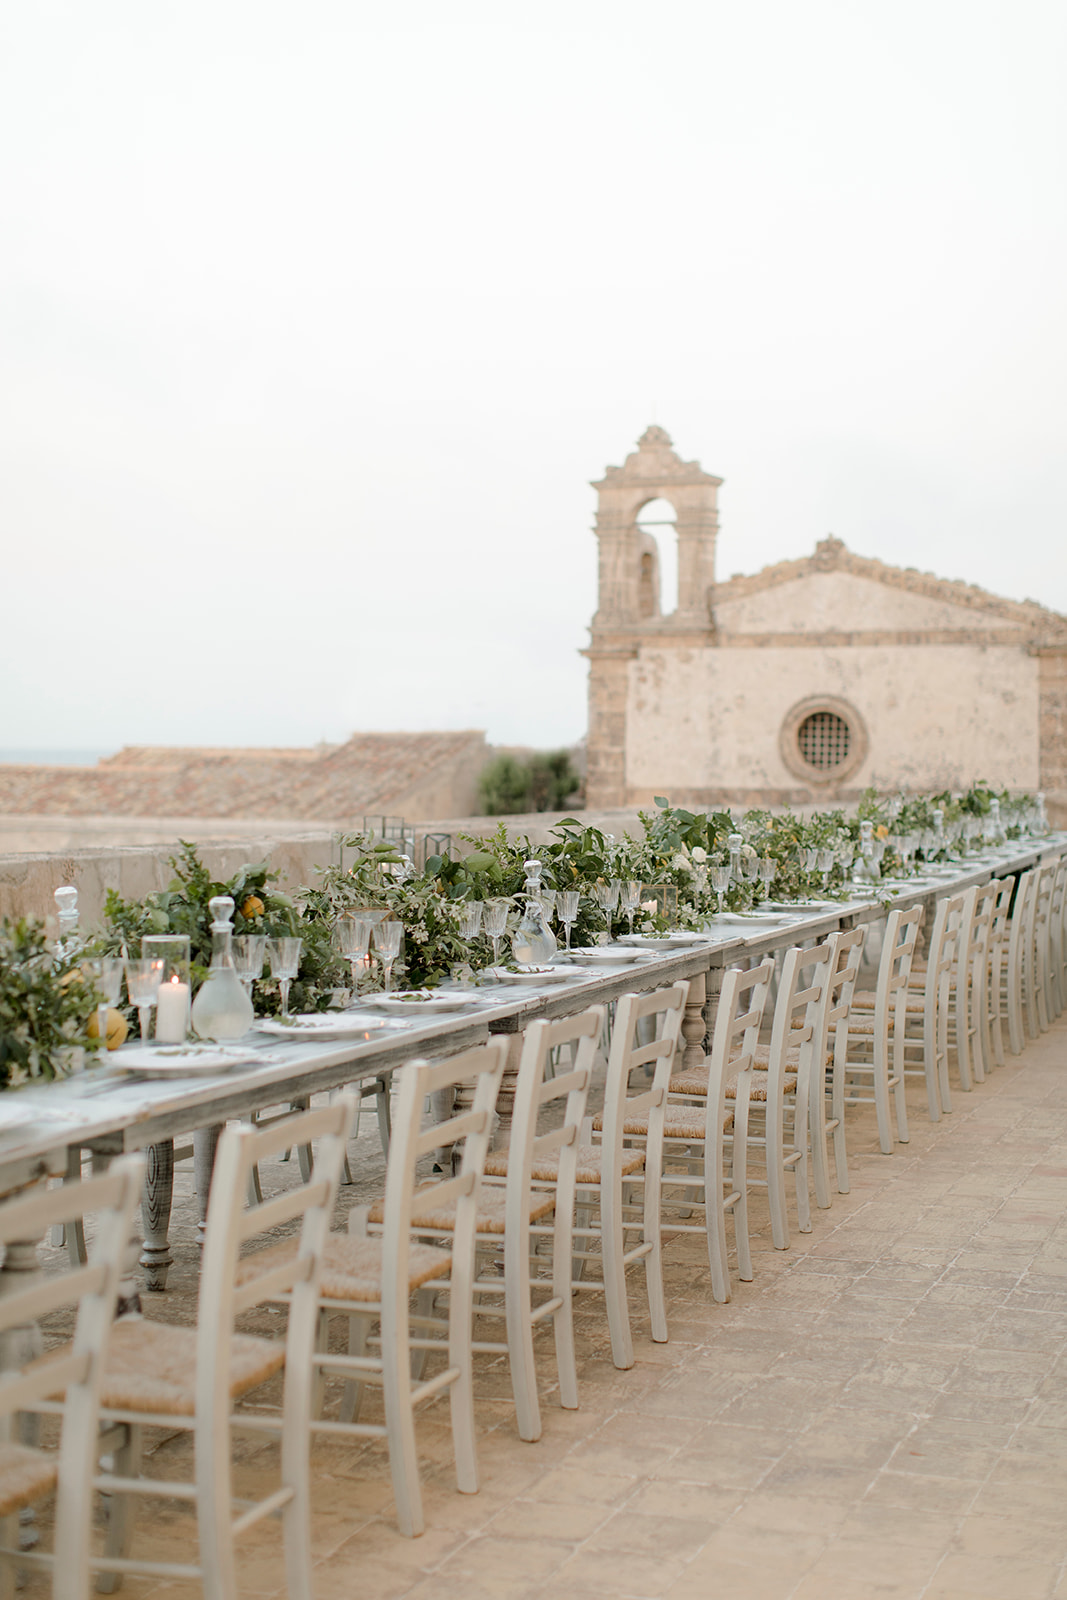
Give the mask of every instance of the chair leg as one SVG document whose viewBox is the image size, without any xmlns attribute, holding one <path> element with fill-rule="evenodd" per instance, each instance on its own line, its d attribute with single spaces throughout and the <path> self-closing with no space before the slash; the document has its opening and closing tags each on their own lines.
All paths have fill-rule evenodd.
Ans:
<svg viewBox="0 0 1067 1600">
<path fill-rule="evenodd" d="M 133 1535 L 136 1507 L 134 1494 L 107 1494 L 107 1529 L 104 1544 L 104 1555 L 108 1558 L 128 1559 Z M 139 1425 L 125 1424 L 123 1441 L 113 1453 L 113 1470 L 118 1477 L 137 1478 L 141 1473 L 142 1430 Z M 115 1572 L 103 1572 L 97 1575 L 96 1588 L 99 1593 L 114 1593 L 122 1584 L 122 1574 Z"/>
<path fill-rule="evenodd" d="M 625 1270 L 623 1262 L 624 1240 L 621 1212 L 622 1195 L 610 1192 L 610 1185 L 601 1185 L 601 1226 L 602 1266 L 607 1317 L 614 1365 L 622 1371 L 633 1367 L 634 1358 L 629 1318 Z"/>
<path fill-rule="evenodd" d="M 505 1266 L 505 1315 L 509 1364 L 519 1436 L 524 1440 L 534 1442 L 541 1437 L 542 1428 L 537 1389 L 537 1378 L 532 1335 L 529 1236 L 506 1231 L 504 1242 Z M 570 1305 L 569 1282 L 565 1304 Z M 558 1350 L 559 1329 L 557 1320 L 557 1354 Z"/>
<path fill-rule="evenodd" d="M 731 1188 L 736 1195 L 733 1210 L 733 1220 L 739 1279 L 744 1282 L 751 1282 L 753 1278 L 749 1230 L 747 1165 L 748 1155 L 747 1121 L 748 1097 L 742 1095 L 739 1108 L 735 1110 L 735 1133 L 731 1166 Z M 716 1185 L 708 1181 L 705 1186 L 705 1215 L 708 1220 L 709 1248 L 711 1244 L 710 1211 L 713 1206 L 717 1217 L 716 1241 L 721 1253 L 721 1270 L 725 1302 L 730 1298 L 728 1263 L 725 1250 L 724 1175 L 720 1162 Z M 715 1293 L 715 1272 L 712 1268 L 713 1298 L 719 1298 Z M 741 1138 L 737 1135 L 739 1113 Z"/>
<path fill-rule="evenodd" d="M 579 1404 L 573 1314 L 574 1295 L 571 1282 L 571 1266 L 573 1250 L 573 1225 L 570 1217 L 557 1217 L 553 1245 L 553 1294 L 561 1303 L 554 1317 L 554 1334 L 561 1407 L 568 1409 L 577 1409 Z"/>
<path fill-rule="evenodd" d="M 376 1106 L 380 1138 L 383 1154 L 388 1157 L 391 1134 L 391 1112 L 389 1079 L 383 1077 L 377 1078 Z"/>
<path fill-rule="evenodd" d="M 365 1384 L 357 1379 L 346 1379 L 339 1411 L 339 1420 L 345 1423 L 355 1422 L 359 1415 Z M 361 1357 L 365 1355 L 369 1331 L 370 1319 L 366 1316 L 350 1315 L 348 1319 L 349 1327 L 348 1354 Z"/>
<path fill-rule="evenodd" d="M 888 1037 L 875 1037 L 873 1052 L 874 1067 L 873 1084 L 877 1127 L 881 1154 L 892 1155 L 893 1143 L 890 1119 L 888 1053 Z"/>
<path fill-rule="evenodd" d="M 473 1356 L 471 1346 L 473 1283 L 473 1262 L 459 1274 L 453 1257 L 453 1272 L 449 1304 L 448 1328 L 449 1364 L 459 1373 L 450 1387 L 450 1416 L 456 1471 L 457 1487 L 461 1493 L 472 1494 L 479 1490 L 473 1388 Z M 411 1416 L 410 1401 L 407 1410 Z"/>
<path fill-rule="evenodd" d="M 787 1207 L 785 1195 L 784 1138 L 783 1116 L 764 1115 L 765 1136 L 766 1175 L 773 1244 L 776 1249 L 787 1249 L 790 1242 Z"/>
<path fill-rule="evenodd" d="M 662 1185 L 662 1166 L 657 1162 L 653 1171 L 646 1170 L 643 1200 L 643 1240 L 651 1246 L 644 1258 L 646 1289 L 649 1306 L 651 1339 L 655 1342 L 664 1343 L 669 1339 L 663 1280 L 661 1217 Z"/>
</svg>

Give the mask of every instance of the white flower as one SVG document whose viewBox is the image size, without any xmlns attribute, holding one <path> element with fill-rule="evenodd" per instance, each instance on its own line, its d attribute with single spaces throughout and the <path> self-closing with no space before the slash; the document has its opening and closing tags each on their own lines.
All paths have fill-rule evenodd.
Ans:
<svg viewBox="0 0 1067 1600">
<path fill-rule="evenodd" d="M 694 846 L 691 853 L 693 861 L 699 865 L 704 864 L 707 860 L 707 852 L 702 846 Z"/>
<path fill-rule="evenodd" d="M 678 852 L 675 856 L 672 862 L 672 870 L 689 871 L 690 863 L 685 854 Z"/>
</svg>

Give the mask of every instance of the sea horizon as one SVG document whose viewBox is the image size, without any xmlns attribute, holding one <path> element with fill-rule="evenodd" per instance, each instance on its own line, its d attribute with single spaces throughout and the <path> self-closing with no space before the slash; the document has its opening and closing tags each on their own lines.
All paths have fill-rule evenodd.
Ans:
<svg viewBox="0 0 1067 1600">
<path fill-rule="evenodd" d="M 102 758 L 116 752 L 108 749 L 0 749 L 0 764 L 93 766 Z"/>
</svg>

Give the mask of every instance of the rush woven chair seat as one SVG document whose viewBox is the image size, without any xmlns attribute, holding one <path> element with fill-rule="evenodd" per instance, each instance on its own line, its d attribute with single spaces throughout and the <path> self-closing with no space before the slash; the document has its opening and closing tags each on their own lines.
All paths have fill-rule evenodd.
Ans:
<svg viewBox="0 0 1067 1600">
<path fill-rule="evenodd" d="M 165 1325 L 146 1319 L 119 1323 L 102 1381 L 101 1419 L 123 1430 L 111 1471 L 97 1475 L 93 1485 L 112 1497 L 104 1554 L 91 1562 L 105 1576 L 98 1587 L 111 1588 L 124 1573 L 199 1580 L 205 1600 L 234 1600 L 237 1592 L 236 1540 L 265 1516 L 281 1513 L 284 1538 L 284 1574 L 290 1600 L 311 1600 L 309 1431 L 311 1362 L 317 1318 L 317 1279 L 355 1111 L 354 1100 L 342 1094 L 331 1105 L 255 1129 L 245 1124 L 226 1127 L 219 1142 L 209 1204 L 196 1327 Z M 198 1561 L 164 1561 L 131 1555 L 134 1496 L 175 1499 L 195 1506 Z M 231 1434 L 235 1431 L 280 1437 L 280 1486 L 250 1505 L 234 1501 Z M 178 1482 L 140 1475 L 143 1429 L 192 1430 L 195 1451 L 193 1481 Z M 315 1142 L 314 1166 L 307 1180 L 244 1210 L 253 1167 L 280 1156 L 287 1148 Z M 286 1295 L 290 1312 L 283 1340 L 238 1334 L 238 1316 Z M 248 1268 L 240 1252 L 261 1235 L 286 1226 L 300 1228 L 285 1258 Z M 256 1412 L 234 1404 L 285 1369 L 281 1408 L 273 1403 Z"/>
<path fill-rule="evenodd" d="M 55 1277 L 31 1276 L 25 1288 L 9 1290 L 0 1300 L 0 1328 L 9 1362 L 20 1341 L 27 1357 L 23 1367 L 6 1369 L 0 1379 L 0 1425 L 6 1435 L 0 1443 L 0 1595 L 13 1596 L 18 1568 L 51 1569 L 55 1600 L 88 1600 L 90 1589 L 90 1542 L 93 1482 L 100 1443 L 98 1428 L 100 1376 L 113 1332 L 124 1258 L 143 1180 L 144 1158 L 131 1155 L 116 1161 L 106 1173 L 46 1191 L 38 1187 L 0 1206 L 0 1242 L 6 1247 L 40 1238 L 50 1226 L 70 1228 L 90 1212 L 96 1216 L 95 1237 L 86 1261 Z M 19 1512 L 56 1491 L 54 1552 L 19 1548 Z M 44 1359 L 32 1359 L 36 1321 L 58 1311 L 76 1309 L 77 1321 L 73 1341 Z M 12 1428 L 36 1412 L 59 1412 L 63 1415 L 58 1449 L 37 1448 L 10 1437 Z"/>
</svg>

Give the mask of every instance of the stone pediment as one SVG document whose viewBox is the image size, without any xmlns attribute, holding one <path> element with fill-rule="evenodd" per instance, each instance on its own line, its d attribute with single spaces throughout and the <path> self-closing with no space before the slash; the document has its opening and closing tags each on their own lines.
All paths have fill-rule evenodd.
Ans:
<svg viewBox="0 0 1067 1600">
<path fill-rule="evenodd" d="M 1030 600 L 1020 602 L 997 597 L 976 586 L 889 564 L 850 552 L 841 540 L 831 537 L 817 543 L 813 556 L 777 563 L 749 576 L 740 576 L 716 585 L 708 596 L 721 642 L 812 641 L 847 636 L 853 641 L 903 642 L 969 640 L 993 643 L 1022 643 L 1037 647 L 1067 642 L 1067 618 Z"/>
<path fill-rule="evenodd" d="M 653 424 L 639 437 L 637 450 L 626 456 L 623 467 L 607 466 L 603 480 L 593 481 L 593 488 L 617 487 L 643 483 L 683 484 L 692 485 L 704 484 L 720 486 L 723 480 L 704 471 L 697 462 L 684 462 L 675 452 L 671 438 L 663 428 Z"/>
</svg>

